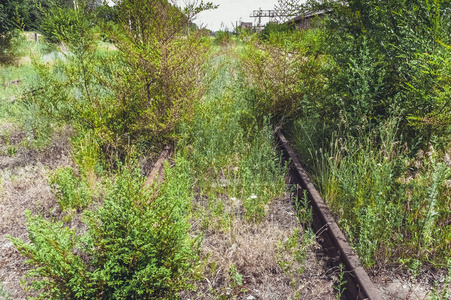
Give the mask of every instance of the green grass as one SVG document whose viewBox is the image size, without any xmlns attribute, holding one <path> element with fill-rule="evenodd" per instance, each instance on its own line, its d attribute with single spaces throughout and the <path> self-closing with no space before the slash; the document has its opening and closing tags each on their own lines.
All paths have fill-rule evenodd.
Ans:
<svg viewBox="0 0 451 300">
<path fill-rule="evenodd" d="M 276 153 L 271 127 L 267 123 L 259 124 L 255 118 L 248 98 L 248 92 L 237 66 L 237 62 L 229 58 L 219 57 L 217 64 L 222 66 L 217 76 L 212 82 L 204 99 L 197 104 L 196 111 L 196 116 L 193 122 L 185 131 L 186 137 L 180 144 L 181 150 L 189 155 L 195 177 L 198 181 L 199 189 L 199 196 L 207 198 L 207 205 L 201 209 L 206 209 L 208 215 L 212 215 L 221 219 L 226 223 L 236 212 L 232 211 L 232 206 L 239 202 L 243 206 L 245 216 L 249 219 L 258 220 L 264 216 L 265 207 L 270 201 L 283 193 L 285 188 L 284 177 L 286 169 L 281 166 L 280 154 Z"/>
<path fill-rule="evenodd" d="M 430 263 L 437 267 L 450 267 L 449 255 L 451 250 L 451 226 L 448 225 L 451 220 L 451 205 L 449 189 L 445 183 L 451 174 L 442 159 L 443 155 L 438 152 L 431 146 L 427 154 L 422 153 L 413 158 L 408 156 L 408 150 L 397 138 L 397 120 L 390 120 L 379 127 L 362 129 L 356 134 L 351 134 L 343 130 L 335 132 L 329 142 L 322 140 L 320 136 L 327 136 L 326 129 L 321 130 L 321 123 L 312 121 L 298 121 L 291 133 L 291 137 L 298 152 L 308 166 L 316 185 L 337 216 L 340 227 L 344 230 L 366 266 L 393 264 L 403 263 L 417 273 L 422 263 Z"/>
</svg>

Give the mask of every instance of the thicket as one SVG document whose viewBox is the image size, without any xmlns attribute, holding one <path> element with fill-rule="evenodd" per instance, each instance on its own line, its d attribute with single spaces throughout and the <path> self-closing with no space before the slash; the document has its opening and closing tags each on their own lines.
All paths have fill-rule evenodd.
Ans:
<svg viewBox="0 0 451 300">
<path fill-rule="evenodd" d="M 281 124 L 290 134 L 315 181 L 334 211 L 365 265 L 403 263 L 417 272 L 423 262 L 442 267 L 450 266 L 448 259 L 451 248 L 449 241 L 451 212 L 448 181 L 450 174 L 444 157 L 450 142 L 449 114 L 451 50 L 450 43 L 450 3 L 446 1 L 393 1 L 357 1 L 340 2 L 332 1 L 311 1 L 303 8 L 311 12 L 321 11 L 326 13 L 319 27 L 304 31 L 277 30 L 289 25 L 269 26 L 266 33 L 249 41 L 241 52 L 247 75 L 255 97 L 256 114 L 270 112 L 274 124 Z"/>
<path fill-rule="evenodd" d="M 230 44 L 233 40 L 233 33 L 228 30 L 218 30 L 220 31 L 216 31 L 214 37 L 214 43 L 217 45 L 222 46 L 226 46 Z"/>
<path fill-rule="evenodd" d="M 89 7 L 80 2 L 76 10 L 57 7 L 48 15 L 43 25 L 68 47 L 64 60 L 51 64 L 41 63 L 37 64 L 41 77 L 41 82 L 38 88 L 47 92 L 33 95 L 29 100 L 39 107 L 42 113 L 64 122 L 69 122 L 81 130 L 89 130 L 99 141 L 104 154 L 111 157 L 123 157 L 130 145 L 142 150 L 148 147 L 153 147 L 158 143 L 168 143 L 176 139 L 175 129 L 180 122 L 192 119 L 193 101 L 202 94 L 202 82 L 203 66 L 209 56 L 209 39 L 201 36 L 198 31 L 189 31 L 190 20 L 186 13 L 164 1 L 121 1 L 117 6 L 117 22 L 110 22 L 96 19 L 89 11 Z M 96 38 L 99 34 L 98 27 L 116 49 L 110 51 L 100 47 Z M 212 7 L 209 3 L 195 8 L 197 13 Z"/>
<path fill-rule="evenodd" d="M 4 63 L 10 61 L 13 56 L 12 42 L 14 37 L 17 35 L 16 29 L 16 25 L 13 19 L 13 14 L 11 13 L 12 5 L 8 2 L 6 3 L 0 3 L 0 63 Z"/>
<path fill-rule="evenodd" d="M 259 34 L 260 34 L 260 36 L 263 41 L 267 41 L 269 40 L 271 35 L 274 35 L 278 33 L 293 33 L 297 28 L 294 22 L 289 22 L 280 24 L 276 23 L 268 23 Z"/>
<path fill-rule="evenodd" d="M 252 88 L 254 110 L 257 118 L 270 117 L 272 124 L 282 124 L 293 120 L 308 113 L 308 107 L 314 100 L 317 94 L 322 92 L 325 83 L 322 71 L 327 63 L 326 59 L 318 55 L 311 46 L 322 42 L 325 36 L 318 32 L 292 30 L 292 25 L 278 26 L 274 25 L 267 26 L 267 33 L 254 36 L 252 39 L 247 39 L 246 44 L 240 51 L 244 71 Z"/>
<path fill-rule="evenodd" d="M 27 275 L 31 280 L 28 287 L 39 292 L 39 299 L 135 299 L 139 298 L 152 299 L 173 299 L 178 291 L 188 287 L 196 264 L 196 254 L 195 241 L 190 238 L 188 232 L 190 226 L 188 222 L 192 192 L 190 180 L 186 173 L 187 162 L 180 158 L 174 168 L 166 168 L 166 176 L 163 184 L 143 189 L 144 178 L 137 167 L 121 167 L 113 180 L 107 181 L 101 207 L 84 211 L 84 221 L 86 228 L 82 231 L 64 226 L 62 222 L 49 221 L 39 216 L 32 216 L 27 212 L 29 239 L 29 244 L 15 237 L 10 239 L 21 254 L 28 258 L 27 262 L 32 268 Z M 70 191 L 66 185 L 60 185 L 61 198 L 67 198 Z"/>
<path fill-rule="evenodd" d="M 302 117 L 286 126 L 296 144 L 298 150 L 317 184 L 334 211 L 362 260 L 367 266 L 400 263 L 405 264 L 417 273 L 423 263 L 431 263 L 437 267 L 449 267 L 451 211 L 448 182 L 450 173 L 445 159 L 450 140 L 449 132 L 450 66 L 450 3 L 446 1 L 391 1 L 385 4 L 378 1 L 347 1 L 343 3 L 332 1 L 311 1 L 306 9 L 316 11 L 322 10 L 327 12 L 321 27 L 311 32 L 323 38 L 313 38 L 314 44 L 305 44 L 314 56 L 323 61 L 315 79 L 323 85 L 309 97 L 304 97 Z"/>
<path fill-rule="evenodd" d="M 46 37 L 51 38 L 51 32 L 47 31 L 41 26 L 46 14 L 56 6 L 73 7 L 73 1 L 61 0 L 6 0 L 0 3 L 0 63 L 10 63 L 14 58 L 16 54 L 17 40 L 21 31 L 36 31 L 46 35 Z"/>
<path fill-rule="evenodd" d="M 27 213 L 29 238 L 29 243 L 15 238 L 11 240 L 30 265 L 28 287 L 37 291 L 40 299 L 175 299 L 179 291 L 188 288 L 197 271 L 197 241 L 190 238 L 188 221 L 193 191 L 188 161 L 183 157 L 176 156 L 173 169 L 166 166 L 164 183 L 143 189 L 142 172 L 133 159 L 159 149 L 179 139 L 178 127 L 182 124 L 190 124 L 193 117 L 194 103 L 203 93 L 202 79 L 204 64 L 209 58 L 209 40 L 191 26 L 191 18 L 198 13 L 213 6 L 208 2 L 182 10 L 164 0 L 151 2 L 144 1 L 119 1 L 112 17 L 98 19 L 87 1 L 77 1 L 75 8 L 56 5 L 44 14 L 43 27 L 62 43 L 63 57 L 48 60 L 32 59 L 38 75 L 37 82 L 20 100 L 23 108 L 32 111 L 37 123 L 46 120 L 50 126 L 68 124 L 75 130 L 72 139 L 75 167 L 59 169 L 52 173 L 49 182 L 57 199 L 60 213 L 54 221 Z M 72 218 L 81 216 L 83 223 L 81 227 L 71 227 Z M 101 32 L 109 43 L 100 41 Z"/>
<path fill-rule="evenodd" d="M 401 115 L 400 128 L 406 139 L 413 135 L 417 140 L 422 137 L 426 145 L 433 136 L 446 132 L 450 98 L 449 81 L 449 73 L 451 53 L 450 48 L 450 20 L 451 9 L 449 1 L 391 1 L 387 4 L 376 1 L 347 1 L 343 4 L 332 1 L 317 2 L 311 1 L 309 8 L 315 11 L 322 9 L 328 11 L 323 28 L 328 40 L 322 44 L 322 52 L 333 57 L 334 67 L 324 75 L 328 78 L 327 92 L 317 100 L 316 105 L 320 110 L 316 113 L 327 116 L 331 120 L 338 119 L 341 113 L 351 127 L 366 123 L 379 124 L 394 114 Z"/>
</svg>

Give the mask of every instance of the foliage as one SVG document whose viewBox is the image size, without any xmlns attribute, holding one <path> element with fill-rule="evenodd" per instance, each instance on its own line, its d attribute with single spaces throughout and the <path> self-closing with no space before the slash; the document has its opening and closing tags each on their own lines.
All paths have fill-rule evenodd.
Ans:
<svg viewBox="0 0 451 300">
<path fill-rule="evenodd" d="M 2 284 L 0 284 L 0 299 L 3 300 L 9 300 L 11 299 L 11 295 L 7 292 Z"/>
<path fill-rule="evenodd" d="M 75 176 L 74 168 L 69 167 L 61 168 L 56 170 L 50 179 L 50 185 L 58 201 L 61 210 L 64 211 L 67 209 L 71 209 L 86 208 L 91 201 L 91 193 L 88 188 L 85 181 Z"/>
<path fill-rule="evenodd" d="M 271 32 L 266 43 L 262 43 L 259 39 L 250 40 L 241 53 L 243 68 L 255 93 L 254 105 L 256 115 L 261 118 L 269 113 L 273 117 L 274 123 L 281 122 L 303 115 L 310 108 L 304 104 L 313 101 L 323 89 L 324 83 L 321 73 L 325 60 L 321 57 L 312 53 L 303 39 L 312 33 L 296 31 L 292 32 Z M 316 38 L 321 39 L 320 32 L 315 32 Z"/>
<path fill-rule="evenodd" d="M 19 238 L 10 238 L 21 254 L 28 258 L 27 263 L 33 266 L 27 276 L 33 278 L 30 287 L 40 292 L 39 299 L 134 299 L 138 298 L 155 299 L 173 299 L 179 290 L 187 287 L 188 279 L 187 273 L 192 271 L 195 254 L 192 247 L 194 241 L 189 238 L 187 217 L 191 195 L 189 178 L 185 175 L 186 161 L 179 159 L 174 169 L 166 168 L 165 183 L 154 189 L 143 187 L 144 178 L 140 174 L 139 169 L 122 167 L 114 180 L 109 182 L 102 206 L 96 210 L 85 212 L 86 233 L 81 234 L 65 226 L 60 222 L 52 222 L 38 216 L 32 216 L 27 212 L 28 226 L 30 242 L 26 243 Z"/>
<path fill-rule="evenodd" d="M 122 1 L 117 4 L 117 23 L 96 19 L 90 14 L 87 6 L 80 3 L 77 10 L 67 10 L 57 7 L 51 18 L 47 19 L 46 28 L 69 47 L 65 60 L 52 65 L 40 64 L 42 88 L 48 91 L 46 95 L 41 95 L 33 100 L 45 112 L 55 118 L 72 123 L 83 130 L 91 130 L 107 156 L 123 156 L 131 144 L 140 149 L 158 143 L 167 143 L 176 139 L 175 129 L 181 121 L 190 121 L 193 111 L 193 101 L 202 94 L 200 78 L 203 73 L 202 66 L 208 57 L 208 45 L 197 32 L 185 33 L 190 20 L 181 11 L 164 0 L 150 2 L 144 1 Z M 93 25 L 93 21 L 98 21 L 103 34 L 114 43 L 116 51 L 102 51 L 95 43 L 96 32 Z M 196 11 L 209 8 L 209 4 L 201 4 Z"/>
<path fill-rule="evenodd" d="M 399 0 L 387 2 L 354 0 L 342 2 L 328 1 L 318 2 L 312 0 L 306 8 L 310 10 L 324 9 L 329 12 L 324 22 L 324 29 L 328 38 L 322 45 L 324 52 L 331 56 L 336 64 L 335 71 L 324 74 L 330 80 L 328 95 L 322 101 L 326 103 L 321 114 L 332 120 L 336 119 L 341 111 L 351 125 L 360 126 L 367 120 L 373 124 L 383 122 L 394 112 L 401 113 L 401 132 L 410 134 L 410 130 L 414 129 L 428 140 L 434 131 L 437 135 L 446 123 L 438 121 L 439 117 L 447 115 L 447 99 L 449 99 L 449 77 L 443 75 L 449 68 L 450 56 L 449 21 L 450 5 L 449 1 L 405 1 Z"/>
<path fill-rule="evenodd" d="M 449 203 L 449 190 L 444 182 L 451 174 L 445 164 L 438 159 L 439 153 L 431 147 L 427 153 L 415 158 L 409 158 L 406 146 L 401 144 L 397 138 L 399 120 L 393 119 L 376 128 L 369 126 L 361 128 L 357 136 L 347 129 L 346 125 L 342 125 L 344 134 L 338 134 L 313 152 L 308 143 L 321 145 L 313 139 L 322 139 L 314 130 L 319 124 L 299 121 L 295 127 L 293 135 L 298 150 L 309 165 L 315 181 L 325 198 L 339 217 L 339 224 L 346 232 L 363 263 L 368 266 L 376 264 L 383 265 L 387 263 L 399 262 L 409 265 L 414 259 L 420 262 L 431 262 L 438 266 L 446 266 L 450 249 L 449 237 L 451 233 L 448 223 L 451 217 L 451 211 Z"/>
<path fill-rule="evenodd" d="M 279 24 L 275 23 L 269 23 L 265 25 L 264 29 L 260 32 L 260 36 L 263 41 L 269 41 L 271 36 L 271 35 L 283 33 L 288 33 L 286 34 L 292 33 L 297 29 L 296 25 L 292 22 L 288 22 L 286 23 Z"/>
<path fill-rule="evenodd" d="M 0 3 L 0 63 L 4 63 L 10 61 L 13 55 L 12 42 L 17 33 L 15 30 L 16 28 L 13 17 L 12 8 L 12 3 L 9 1 L 5 3 Z"/>
<path fill-rule="evenodd" d="M 197 179 L 200 193 L 199 198 L 205 197 L 207 201 L 206 207 L 199 207 L 200 212 L 206 209 L 205 215 L 209 216 L 205 222 L 210 223 L 212 217 L 220 220 L 217 225 L 227 226 L 231 219 L 244 217 L 249 220 L 261 220 L 265 214 L 265 208 L 271 200 L 283 193 L 285 185 L 284 181 L 285 167 L 281 167 L 281 156 L 276 152 L 271 128 L 267 122 L 258 123 L 254 116 L 255 112 L 249 100 L 249 92 L 241 72 L 238 68 L 238 62 L 229 58 L 218 57 L 215 62 L 220 68 L 219 72 L 212 81 L 204 99 L 198 102 L 195 108 L 195 117 L 192 124 L 188 127 L 183 128 L 183 138 L 178 145 L 190 159 L 192 168 L 192 177 Z M 236 74 L 236 78 L 231 74 Z M 237 207 L 241 207 L 237 212 Z"/>
<path fill-rule="evenodd" d="M 233 38 L 233 37 L 232 33 L 227 30 L 223 31 L 221 30 L 216 32 L 215 33 L 214 37 L 215 35 L 214 42 L 215 44 L 221 46 L 225 46 L 231 43 Z"/>
<path fill-rule="evenodd" d="M 43 13 L 53 5 L 53 0 L 5 0 L 0 3 L 0 63 L 10 62 L 14 56 L 14 39 L 18 37 L 18 31 L 20 30 L 35 31 L 40 29 L 40 25 L 43 18 Z"/>
<path fill-rule="evenodd" d="M 343 294 L 346 289 L 345 285 L 347 282 L 348 281 L 344 280 L 344 275 L 345 273 L 344 268 L 342 264 L 339 265 L 340 272 L 338 275 L 337 284 L 333 286 L 336 291 L 336 299 L 341 299 Z"/>
</svg>

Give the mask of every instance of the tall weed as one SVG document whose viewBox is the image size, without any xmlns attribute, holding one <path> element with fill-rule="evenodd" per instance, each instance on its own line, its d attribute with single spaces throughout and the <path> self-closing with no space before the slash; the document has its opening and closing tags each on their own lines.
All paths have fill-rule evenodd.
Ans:
<svg viewBox="0 0 451 300">
<path fill-rule="evenodd" d="M 241 217 L 241 208 L 248 219 L 261 219 L 264 215 L 266 205 L 284 191 L 284 176 L 285 168 L 281 167 L 280 155 L 276 153 L 271 128 L 267 122 L 259 123 L 254 116 L 254 108 L 249 101 L 249 90 L 245 87 L 243 75 L 239 70 L 239 66 L 237 62 L 228 58 L 220 57 L 217 62 L 220 66 L 223 60 L 227 60 L 229 66 L 234 66 L 228 70 L 223 66 L 217 76 L 212 82 L 205 98 L 196 105 L 196 116 L 190 128 L 185 128 L 189 133 L 180 145 L 185 148 L 185 152 L 189 155 L 195 177 L 198 181 L 201 197 L 206 197 L 208 203 L 207 214 L 212 214 L 228 223 L 228 217 Z"/>
<path fill-rule="evenodd" d="M 450 228 L 444 224 L 450 220 L 449 190 L 444 183 L 450 174 L 448 168 L 437 159 L 437 154 L 433 149 L 420 161 L 416 158 L 410 158 L 406 146 L 400 143 L 398 137 L 398 120 L 392 119 L 377 127 L 362 126 L 356 136 L 345 130 L 335 133 L 326 144 L 315 139 L 314 122 L 308 123 L 300 121 L 295 125 L 292 137 L 301 156 L 306 157 L 308 162 L 314 161 L 309 169 L 317 186 L 319 186 L 324 197 L 338 217 L 340 226 L 344 229 L 365 265 L 383 264 L 397 262 L 407 263 L 416 260 L 423 262 L 432 262 L 438 265 L 447 265 L 446 252 L 451 250 L 448 240 Z"/>
<path fill-rule="evenodd" d="M 267 41 L 263 42 L 257 38 L 249 39 L 246 46 L 240 52 L 244 71 L 255 95 L 253 101 L 256 116 L 261 119 L 270 114 L 276 122 L 282 122 L 308 113 L 309 107 L 306 103 L 314 103 L 314 99 L 323 88 L 324 82 L 319 72 L 325 63 L 322 57 L 313 55 L 303 39 L 308 34 L 295 31 L 268 33 Z M 320 31 L 315 36 L 320 37 Z"/>
</svg>

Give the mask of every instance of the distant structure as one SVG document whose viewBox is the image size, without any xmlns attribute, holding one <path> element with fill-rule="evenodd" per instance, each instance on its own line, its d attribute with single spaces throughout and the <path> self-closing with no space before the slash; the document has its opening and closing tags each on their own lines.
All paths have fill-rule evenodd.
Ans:
<svg viewBox="0 0 451 300">
<path fill-rule="evenodd" d="M 273 10 L 262 10 L 261 8 L 258 10 L 254 10 L 250 16 L 250 17 L 255 18 L 255 27 L 257 31 L 261 31 L 264 26 L 262 23 L 262 18 L 267 18 L 269 23 L 278 23 L 280 24 L 285 23 L 293 19 L 293 17 L 297 15 L 300 9 L 301 0 L 278 0 L 278 3 L 275 5 Z"/>
<path fill-rule="evenodd" d="M 274 22 L 276 21 L 275 16 L 276 18 L 276 14 L 274 10 L 262 10 L 261 8 L 258 10 L 254 10 L 252 14 L 249 16 L 255 18 L 255 26 L 258 32 L 262 30 L 264 26 L 262 24 L 262 18 L 269 18 L 269 22 Z"/>
<path fill-rule="evenodd" d="M 253 28 L 253 23 L 251 22 L 241 22 L 239 26 L 243 29 L 245 29 L 252 30 Z"/>
<path fill-rule="evenodd" d="M 312 12 L 314 11 L 308 11 L 303 14 L 292 19 L 291 19 L 296 25 L 300 30 L 307 30 L 311 28 L 316 27 L 322 20 L 325 16 L 331 12 L 330 10 L 319 10 L 319 11 Z"/>
</svg>

